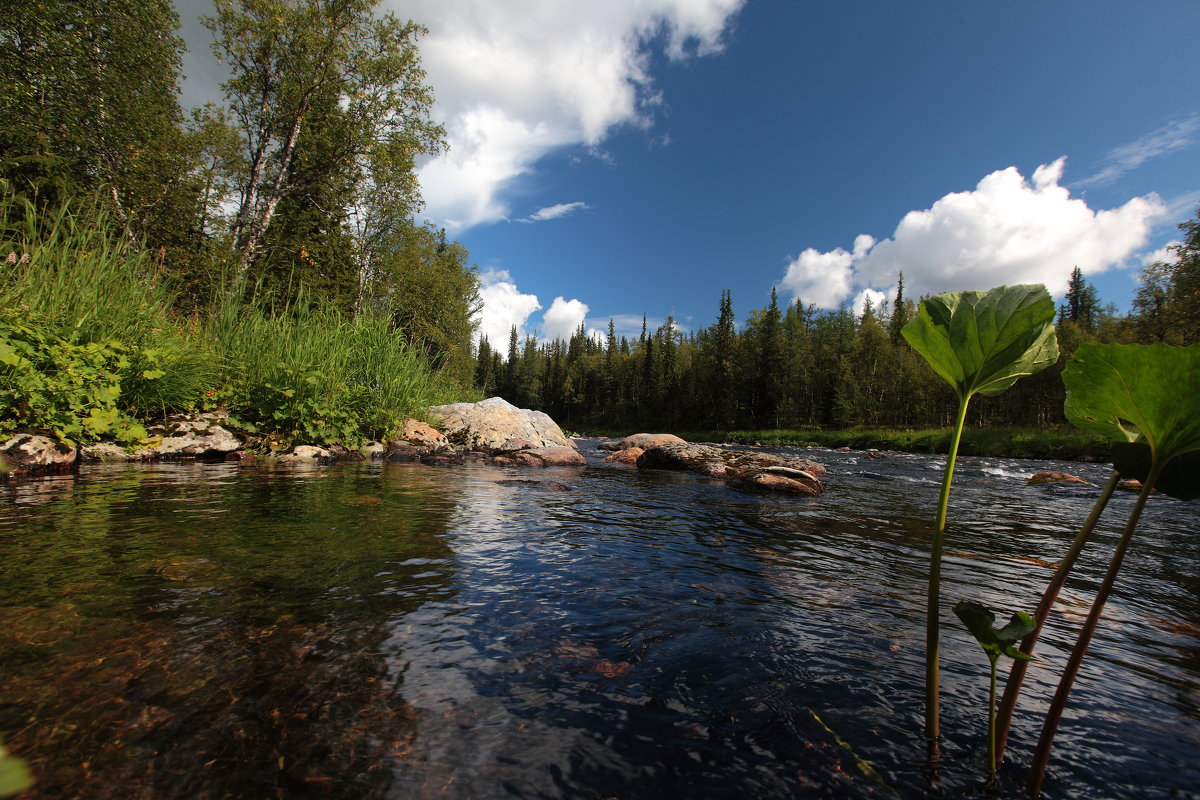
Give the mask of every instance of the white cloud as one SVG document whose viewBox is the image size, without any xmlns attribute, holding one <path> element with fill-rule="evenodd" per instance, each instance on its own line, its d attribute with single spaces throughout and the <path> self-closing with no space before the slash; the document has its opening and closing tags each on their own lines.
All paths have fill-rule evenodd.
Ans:
<svg viewBox="0 0 1200 800">
<path fill-rule="evenodd" d="M 894 294 L 894 290 L 886 292 L 864 287 L 855 297 L 850 305 L 850 309 L 857 317 L 861 317 L 866 300 L 870 299 L 874 312 L 878 315 L 886 308 L 888 308 Z"/>
<path fill-rule="evenodd" d="M 492 348 L 507 353 L 511 329 L 516 326 L 519 338 L 524 338 L 526 332 L 524 327 L 530 315 L 542 307 L 536 295 L 520 293 L 507 271 L 489 269 L 480 275 L 480 289 L 481 309 L 476 318 L 479 323 L 477 335 L 487 337 Z"/>
<path fill-rule="evenodd" d="M 422 61 L 437 97 L 436 117 L 446 125 L 450 151 L 421 167 L 420 178 L 429 216 L 452 230 L 503 219 L 509 211 L 501 193 L 516 178 L 530 172 L 539 159 L 557 148 L 578 144 L 596 150 L 612 128 L 625 124 L 646 125 L 646 113 L 659 100 L 648 71 L 649 47 L 661 41 L 669 58 L 678 60 L 719 51 L 726 26 L 745 0 L 518 0 L 385 0 L 384 7 L 422 22 L 431 31 L 421 44 Z"/>
<path fill-rule="evenodd" d="M 1003 284 L 1044 283 L 1053 294 L 1062 295 L 1074 266 L 1092 275 L 1122 264 L 1145 244 L 1152 226 L 1168 209 L 1156 195 L 1133 198 L 1117 209 L 1094 211 L 1059 184 L 1065 164 L 1065 158 L 1036 168 L 1030 183 L 1013 167 L 987 174 L 972 191 L 947 194 L 925 210 L 911 211 L 901 220 L 891 237 L 876 243 L 870 237 L 858 236 L 852 254 L 840 248 L 822 253 L 810 248 L 789 265 L 780 285 L 791 294 L 823 307 L 835 306 L 853 294 L 854 287 L 873 288 L 892 286 L 903 271 L 909 296 L 955 290 L 984 289 Z"/>
<path fill-rule="evenodd" d="M 1154 263 L 1162 262 L 1170 264 L 1176 263 L 1179 259 L 1179 254 L 1177 250 L 1173 249 L 1182 243 L 1178 240 L 1172 240 L 1162 247 L 1143 256 L 1141 262 L 1144 267 Z"/>
<path fill-rule="evenodd" d="M 824 308 L 838 306 L 850 292 L 853 275 L 852 265 L 866 255 L 875 242 L 874 238 L 864 233 L 856 237 L 853 253 L 840 248 L 824 253 L 811 248 L 806 249 L 799 257 L 789 263 L 781 283 L 782 287 L 794 297 L 800 297 L 806 305 L 811 303 Z"/>
<path fill-rule="evenodd" d="M 542 208 L 533 214 L 526 218 L 519 220 L 521 222 L 530 223 L 553 220 L 570 214 L 576 211 L 589 209 L 587 203 L 581 202 L 564 203 Z"/>
<path fill-rule="evenodd" d="M 541 338 L 546 341 L 563 340 L 569 340 L 583 323 L 589 309 L 588 305 L 576 299 L 567 301 L 563 297 L 559 296 L 554 299 L 550 308 L 544 313 L 541 328 Z"/>
<path fill-rule="evenodd" d="M 1104 165 L 1098 172 L 1079 181 L 1075 185 L 1081 187 L 1108 184 L 1147 161 L 1191 146 L 1200 134 L 1200 115 L 1193 115 L 1184 119 L 1174 121 L 1162 126 L 1134 141 L 1114 148 L 1103 161 Z"/>
</svg>

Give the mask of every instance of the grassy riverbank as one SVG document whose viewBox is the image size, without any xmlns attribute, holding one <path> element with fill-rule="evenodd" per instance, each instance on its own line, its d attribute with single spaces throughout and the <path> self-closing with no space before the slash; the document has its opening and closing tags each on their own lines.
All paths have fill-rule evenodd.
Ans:
<svg viewBox="0 0 1200 800">
<path fill-rule="evenodd" d="M 464 391 L 429 365 L 417 349 L 407 345 L 388 308 L 369 308 L 355 315 L 301 294 L 288 302 L 233 286 L 202 308 L 183 302 L 153 254 L 120 235 L 120 225 L 99 206 L 81 204 L 45 211 L 9 195 L 0 200 L 0 435 L 17 430 L 43 432 L 62 440 L 85 443 L 106 438 L 133 445 L 147 436 L 146 425 L 170 413 L 225 409 L 247 430 L 261 434 L 273 447 L 292 443 L 353 444 L 382 436 L 431 405 L 460 399 Z"/>
<path fill-rule="evenodd" d="M 816 446 L 836 448 L 895 450 L 918 453 L 944 453 L 948 451 L 952 430 L 948 428 L 921 430 L 853 429 L 813 429 L 791 430 L 672 431 L 688 441 L 785 446 Z M 1100 437 L 1070 428 L 973 428 L 964 431 L 960 449 L 961 455 L 1094 461 L 1106 460 L 1110 444 Z M 611 435 L 623 436 L 626 432 Z"/>
</svg>

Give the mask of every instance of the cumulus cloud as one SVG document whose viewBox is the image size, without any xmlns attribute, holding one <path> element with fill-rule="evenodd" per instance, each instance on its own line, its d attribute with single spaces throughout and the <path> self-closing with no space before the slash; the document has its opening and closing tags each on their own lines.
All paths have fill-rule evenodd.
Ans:
<svg viewBox="0 0 1200 800">
<path fill-rule="evenodd" d="M 476 317 L 478 323 L 477 336 L 486 336 L 493 348 L 504 351 L 508 345 L 511 329 L 515 326 L 521 339 L 526 335 L 525 325 L 531 314 L 543 307 L 535 294 L 522 294 L 506 270 L 488 270 L 480 274 L 480 292 L 481 308 Z"/>
<path fill-rule="evenodd" d="M 580 210 L 585 210 L 590 207 L 584 202 L 571 202 L 573 203 L 558 204 L 551 206 L 542 208 L 530 216 L 520 220 L 519 222 L 530 223 L 553 220 L 573 213 Z"/>
<path fill-rule="evenodd" d="M 945 195 L 928 209 L 911 211 L 903 217 L 891 237 L 876 243 L 870 236 L 858 236 L 852 253 L 839 248 L 823 253 L 810 248 L 789 264 L 780 285 L 787 291 L 821 307 L 833 307 L 852 295 L 855 288 L 891 287 L 903 271 L 909 296 L 952 290 L 984 289 L 1003 284 L 1042 283 L 1054 294 L 1063 294 L 1072 269 L 1077 266 L 1086 274 L 1095 274 L 1122 264 L 1145 245 L 1152 226 L 1168 209 L 1155 194 L 1134 198 L 1118 208 L 1094 211 L 1060 184 L 1066 160 L 1062 158 L 1037 168 L 1028 182 L 1014 166 L 985 176 L 973 190 Z"/>
<path fill-rule="evenodd" d="M 541 338 L 547 341 L 562 340 L 569 340 L 584 322 L 589 309 L 588 305 L 576 299 L 566 300 L 561 296 L 557 296 L 553 301 L 550 308 L 544 313 L 541 328 Z"/>
<path fill-rule="evenodd" d="M 662 44 L 668 57 L 677 60 L 720 51 L 724 32 L 744 0 L 547 0 L 384 0 L 384 7 L 422 22 L 431 31 L 421 44 L 422 61 L 437 95 L 436 117 L 446 125 L 450 151 L 420 167 L 420 178 L 429 216 L 453 230 L 506 218 L 508 207 L 501 193 L 517 177 L 529 173 L 540 158 L 558 148 L 577 144 L 596 150 L 611 129 L 624 124 L 646 124 L 647 112 L 659 99 L 648 71 L 650 48 Z"/>
</svg>

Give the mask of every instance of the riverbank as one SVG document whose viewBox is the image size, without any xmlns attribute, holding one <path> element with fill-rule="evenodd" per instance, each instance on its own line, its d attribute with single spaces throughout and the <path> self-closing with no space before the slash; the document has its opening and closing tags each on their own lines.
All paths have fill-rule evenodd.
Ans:
<svg viewBox="0 0 1200 800">
<path fill-rule="evenodd" d="M 914 453 L 947 453 L 952 433 L 952 428 L 920 430 L 856 429 L 807 429 L 704 431 L 670 431 L 688 441 L 751 445 L 788 446 L 815 446 L 833 448 L 896 450 Z M 1082 461 L 1094 462 L 1107 460 L 1111 443 L 1100 437 L 1070 428 L 973 428 L 964 431 L 959 451 L 961 455 Z M 589 435 L 624 436 L 627 432 L 593 432 Z"/>
</svg>

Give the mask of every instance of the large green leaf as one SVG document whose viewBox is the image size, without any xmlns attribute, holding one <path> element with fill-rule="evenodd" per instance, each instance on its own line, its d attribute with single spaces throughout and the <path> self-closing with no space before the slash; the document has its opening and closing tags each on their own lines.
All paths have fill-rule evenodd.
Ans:
<svg viewBox="0 0 1200 800">
<path fill-rule="evenodd" d="M 1039 371 L 1057 360 L 1058 350 L 1053 323 L 1055 306 L 1044 286 L 1038 285 L 1000 286 L 985 292 L 973 291 L 940 294 L 923 301 L 919 313 L 902 331 L 905 338 L 956 391 L 964 399 L 976 394 L 993 395 L 1006 390 L 1019 378 Z"/>
<path fill-rule="evenodd" d="M 1160 344 L 1148 345 L 1082 344 L 1062 375 L 1068 392 L 1064 410 L 1069 420 L 1077 426 L 1102 433 L 1124 442 L 1137 438 L 1149 446 L 1152 460 L 1164 464 L 1184 453 L 1200 450 L 1200 345 L 1177 347 Z"/>
</svg>

